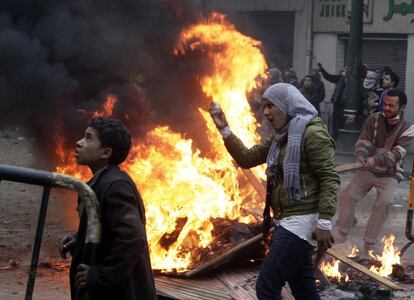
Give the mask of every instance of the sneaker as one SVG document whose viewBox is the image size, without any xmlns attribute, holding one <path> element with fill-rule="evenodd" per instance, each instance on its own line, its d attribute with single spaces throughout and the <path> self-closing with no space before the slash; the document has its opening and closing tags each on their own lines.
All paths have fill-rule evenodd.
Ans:
<svg viewBox="0 0 414 300">
<path fill-rule="evenodd" d="M 337 243 L 342 243 L 346 241 L 347 239 L 347 234 L 341 231 L 336 227 L 335 226 L 332 230 L 332 234 L 334 238 L 336 244 Z"/>
</svg>

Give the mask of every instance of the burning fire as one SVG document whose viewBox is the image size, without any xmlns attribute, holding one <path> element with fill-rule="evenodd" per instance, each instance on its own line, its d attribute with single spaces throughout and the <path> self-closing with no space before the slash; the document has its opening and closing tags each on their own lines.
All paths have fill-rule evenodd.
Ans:
<svg viewBox="0 0 414 300">
<path fill-rule="evenodd" d="M 214 242 L 214 222 L 221 218 L 248 223 L 257 220 L 247 210 L 260 207 L 256 202 L 255 191 L 249 186 L 241 186 L 242 174 L 234 165 L 224 146 L 219 133 L 205 110 L 198 108 L 209 129 L 209 140 L 215 153 L 208 153 L 208 159 L 199 150 L 192 147 L 192 140 L 184 138 L 182 134 L 173 132 L 167 127 L 158 127 L 147 133 L 145 140 L 134 144 L 127 160 L 122 166 L 131 176 L 139 188 L 145 202 L 147 221 L 147 231 L 153 268 L 165 271 L 184 271 L 202 261 L 203 250 Z M 175 55 L 182 55 L 200 47 L 205 47 L 212 66 L 212 73 L 200 78 L 201 87 L 204 93 L 220 104 L 227 115 L 232 130 L 250 147 L 259 141 L 256 123 L 245 94 L 256 87 L 258 76 L 264 76 L 266 67 L 265 59 L 259 49 L 260 43 L 238 32 L 232 24 L 228 23 L 223 15 L 213 14 L 209 19 L 193 26 L 182 32 L 178 45 L 174 51 Z M 63 163 L 56 170 L 84 179 L 89 177 L 76 165 L 74 156 L 62 147 L 62 141 L 57 140 L 56 150 Z M 94 115 L 110 116 L 117 102 L 116 95 L 110 95 L 105 102 L 102 112 L 95 112 Z M 254 170 L 257 176 L 264 178 L 264 167 Z"/>
<path fill-rule="evenodd" d="M 357 245 L 353 245 L 352 250 L 351 248 L 351 253 L 346 257 L 350 258 L 354 258 L 357 257 L 359 253 L 359 249 L 355 246 Z"/>
<path fill-rule="evenodd" d="M 58 137 L 55 141 L 56 143 L 56 152 L 57 156 L 60 161 L 60 165 L 56 167 L 56 171 L 60 173 L 67 174 L 71 175 L 77 178 L 84 179 L 91 177 L 91 171 L 86 167 L 77 165 L 75 155 L 74 149 L 66 150 L 64 147 L 64 140 Z"/>
<path fill-rule="evenodd" d="M 320 269 L 327 277 L 335 279 L 338 282 L 344 281 L 347 282 L 349 281 L 349 276 L 346 274 L 344 275 L 340 273 L 339 269 L 340 261 L 335 259 L 334 258 L 331 262 L 327 262 L 323 261 L 321 265 Z"/>
<path fill-rule="evenodd" d="M 373 272 L 381 276 L 385 277 L 392 274 L 392 266 L 395 264 L 400 264 L 400 252 L 398 248 L 394 247 L 393 243 L 395 239 L 395 235 L 391 234 L 390 236 L 384 236 L 382 240 L 384 244 L 382 255 L 374 255 L 370 250 L 369 254 L 372 258 L 381 262 L 381 266 L 379 267 L 372 266 L 370 269 Z"/>
<path fill-rule="evenodd" d="M 243 142 L 248 148 L 260 142 L 260 138 L 257 132 L 258 126 L 246 97 L 246 93 L 259 86 L 258 75 L 265 76 L 267 65 L 259 47 L 259 42 L 238 32 L 233 25 L 227 22 L 224 15 L 213 13 L 207 21 L 193 26 L 181 33 L 179 44 L 175 50 L 175 54 L 185 54 L 187 49 L 205 49 L 208 45 L 212 50 L 207 53 L 212 65 L 212 74 L 201 77 L 200 82 L 203 92 L 214 101 L 220 104 L 227 117 L 231 129 Z M 209 115 L 205 110 L 198 108 L 206 122 L 211 133 L 209 140 L 217 150 L 221 160 L 229 160 L 220 135 Z M 265 178 L 264 167 L 252 169 L 259 178 Z"/>
<path fill-rule="evenodd" d="M 374 255 L 372 251 L 369 251 L 369 256 L 375 260 L 381 262 L 381 266 L 371 266 L 369 270 L 383 277 L 391 275 L 393 270 L 393 265 L 400 264 L 400 252 L 398 248 L 394 247 L 393 243 L 395 239 L 395 235 L 391 234 L 390 236 L 383 236 L 382 242 L 384 245 L 382 255 Z M 339 261 L 334 259 L 331 263 L 322 262 L 321 267 L 321 271 L 327 276 L 335 279 L 339 282 L 343 277 L 345 281 L 349 280 L 348 276 L 340 273 L 339 268 Z M 359 251 L 357 247 L 354 245 L 348 257 L 352 258 L 357 256 Z"/>
<path fill-rule="evenodd" d="M 94 118 L 95 117 L 100 116 L 112 116 L 114 107 L 118 100 L 117 99 L 116 95 L 110 94 L 109 94 L 103 105 L 103 110 L 104 111 L 100 112 L 97 111 L 93 113 Z"/>
</svg>

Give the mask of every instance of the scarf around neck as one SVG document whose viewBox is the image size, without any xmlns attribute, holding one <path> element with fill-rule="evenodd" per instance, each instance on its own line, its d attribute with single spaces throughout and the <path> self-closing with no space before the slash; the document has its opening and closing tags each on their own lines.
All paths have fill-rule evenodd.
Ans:
<svg viewBox="0 0 414 300">
<path fill-rule="evenodd" d="M 284 128 L 275 133 L 272 144 L 267 157 L 267 168 L 266 172 L 269 180 L 275 185 L 277 180 L 277 166 L 280 153 L 280 144 L 287 138 L 287 146 L 283 166 L 284 177 L 283 178 L 283 186 L 289 201 L 300 201 L 300 176 L 299 172 L 300 158 L 302 138 L 307 125 L 318 113 L 311 103 L 301 94 L 299 90 L 292 85 L 287 83 L 278 83 L 269 87 L 264 93 L 262 98 L 269 101 L 273 104 L 287 117 L 288 121 Z"/>
</svg>

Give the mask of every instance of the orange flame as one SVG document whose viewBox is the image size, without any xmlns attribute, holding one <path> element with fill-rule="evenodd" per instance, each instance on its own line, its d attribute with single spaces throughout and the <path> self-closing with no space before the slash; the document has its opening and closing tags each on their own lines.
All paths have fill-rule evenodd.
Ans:
<svg viewBox="0 0 414 300">
<path fill-rule="evenodd" d="M 64 140 L 59 137 L 55 139 L 56 145 L 56 152 L 57 156 L 60 161 L 60 165 L 56 167 L 56 172 L 67 174 L 71 175 L 77 178 L 85 179 L 91 176 L 90 170 L 86 167 L 77 165 L 75 154 L 75 149 L 68 150 L 64 149 Z"/>
<path fill-rule="evenodd" d="M 323 273 L 328 277 L 334 279 L 338 282 L 344 281 L 347 282 L 349 281 L 349 277 L 347 274 L 343 275 L 340 273 L 339 269 L 340 261 L 335 259 L 334 258 L 332 262 L 327 262 L 323 261 L 320 268 Z"/>
<path fill-rule="evenodd" d="M 146 201 L 147 225 L 148 237 L 150 245 L 153 268 L 167 270 L 176 269 L 177 271 L 184 270 L 191 264 L 190 252 L 196 253 L 196 248 L 206 248 L 213 238 L 212 233 L 213 225 L 210 219 L 219 218 L 227 218 L 233 221 L 239 217 L 241 221 L 250 221 L 240 216 L 240 207 L 246 195 L 239 195 L 237 188 L 237 173 L 227 172 L 227 166 L 219 165 L 214 161 L 200 157 L 199 151 L 192 152 L 192 141 L 183 139 L 181 135 L 170 131 L 167 127 L 158 127 L 147 134 L 146 140 L 143 144 L 135 145 L 127 163 L 123 166 L 136 181 L 142 192 L 143 197 Z M 187 220 L 173 243 L 167 247 L 163 246 L 160 242 L 166 234 L 172 234 L 177 226 L 177 220 Z"/>
<path fill-rule="evenodd" d="M 104 116 L 112 116 L 114 107 L 117 102 L 117 98 L 116 95 L 110 94 L 108 94 L 106 99 L 103 105 L 103 111 L 99 112 L 97 111 L 93 113 L 93 117 Z"/>
<path fill-rule="evenodd" d="M 381 262 L 381 266 L 379 267 L 372 266 L 370 269 L 373 272 L 381 276 L 385 277 L 392 274 L 392 268 L 394 264 L 400 264 L 400 252 L 398 248 L 394 247 L 393 243 L 395 239 L 395 235 L 391 234 L 390 236 L 384 236 L 382 240 L 384 244 L 382 255 L 374 255 L 370 250 L 369 254 L 372 258 Z"/>
<path fill-rule="evenodd" d="M 351 248 L 351 253 L 346 257 L 350 258 L 354 258 L 357 257 L 359 253 L 359 249 L 355 246 L 357 245 L 353 245 L 352 250 Z"/>
<path fill-rule="evenodd" d="M 121 167 L 129 173 L 137 185 L 145 202 L 147 221 L 147 232 L 153 269 L 167 271 L 184 271 L 202 261 L 202 251 L 214 241 L 214 220 L 221 218 L 247 223 L 257 221 L 254 217 L 246 211 L 259 208 L 254 191 L 250 186 L 242 187 L 240 183 L 243 179 L 240 171 L 236 169 L 222 142 L 221 138 L 208 113 L 200 108 L 199 110 L 209 129 L 209 140 L 215 152 L 209 153 L 207 158 L 197 149 L 193 149 L 191 140 L 171 131 L 168 127 L 158 127 L 147 133 L 146 138 L 139 143 L 135 141 L 128 158 Z M 181 35 L 175 53 L 185 54 L 186 44 L 190 50 L 205 45 L 213 47 L 207 52 L 211 62 L 213 71 L 211 75 L 200 78 L 201 88 L 205 94 L 221 104 L 235 133 L 240 136 L 247 146 L 251 146 L 259 141 L 255 120 L 245 94 L 257 86 L 256 78 L 265 72 L 266 64 L 259 47 L 260 43 L 237 32 L 233 25 L 227 22 L 223 15 L 213 14 L 210 19 L 187 29 Z M 80 174 L 75 164 L 66 160 L 57 170 L 83 178 L 85 174 Z M 108 102 L 115 97 L 106 100 L 102 114 L 112 112 L 116 101 Z M 263 167 L 255 171 L 259 176 L 264 177 Z"/>
<path fill-rule="evenodd" d="M 266 76 L 267 65 L 259 47 L 261 43 L 238 32 L 233 25 L 227 22 L 225 16 L 214 12 L 206 22 L 192 26 L 181 34 L 180 41 L 175 51 L 176 54 L 184 54 L 187 45 L 192 49 L 201 48 L 206 45 L 219 51 L 208 51 L 208 56 L 211 61 L 212 69 L 212 74 L 200 77 L 200 83 L 204 93 L 220 104 L 227 117 L 231 129 L 244 143 L 248 148 L 261 141 L 257 131 L 258 126 L 246 97 L 246 93 L 257 87 L 260 83 L 258 76 Z M 228 157 L 219 133 L 207 112 L 200 108 L 200 112 L 207 123 L 209 129 L 212 134 L 209 139 L 219 153 Z M 264 179 L 264 167 L 260 167 L 253 170 L 257 177 Z"/>
</svg>

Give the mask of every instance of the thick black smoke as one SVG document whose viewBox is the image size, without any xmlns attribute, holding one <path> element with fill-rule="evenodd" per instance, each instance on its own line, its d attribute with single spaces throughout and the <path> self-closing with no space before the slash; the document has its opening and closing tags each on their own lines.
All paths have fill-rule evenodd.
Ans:
<svg viewBox="0 0 414 300">
<path fill-rule="evenodd" d="M 55 151 L 55 139 L 57 135 L 65 137 L 66 146 L 71 146 L 82 134 L 88 119 L 82 111 L 100 110 L 108 93 L 117 95 L 118 101 L 114 111 L 114 116 L 122 119 L 138 139 L 154 124 L 168 124 L 180 130 L 194 123 L 197 104 L 202 96 L 194 74 L 200 73 L 200 59 L 181 61 L 171 54 L 181 30 L 196 19 L 197 15 L 184 5 L 185 1 L 113 0 L 1 0 L 0 8 L 0 128 L 6 126 L 21 126 L 29 129 L 43 152 L 48 158 Z"/>
</svg>

